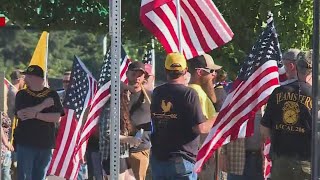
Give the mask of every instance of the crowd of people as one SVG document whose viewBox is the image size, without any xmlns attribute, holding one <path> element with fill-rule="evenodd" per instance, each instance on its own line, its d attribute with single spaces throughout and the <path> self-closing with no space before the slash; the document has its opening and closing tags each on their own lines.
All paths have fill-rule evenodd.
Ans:
<svg viewBox="0 0 320 180">
<path fill-rule="evenodd" d="M 252 137 L 244 139 L 238 139 L 220 148 L 209 160 L 204 166 L 202 171 L 198 174 L 194 172 L 194 166 L 198 150 L 213 126 L 224 101 L 229 93 L 231 84 L 228 80 L 226 71 L 216 64 L 211 56 L 207 54 L 195 57 L 187 61 L 181 53 L 171 53 L 167 55 L 164 66 L 167 82 L 154 88 L 154 75 L 149 64 L 144 64 L 139 61 L 135 61 L 130 64 L 126 73 L 128 84 L 121 83 L 120 100 L 120 173 L 119 178 L 125 180 L 135 179 L 142 180 L 149 179 L 158 180 L 167 179 L 214 180 L 218 178 L 230 180 L 263 180 L 263 162 L 262 145 L 269 137 L 271 141 L 272 180 L 294 179 L 301 180 L 310 179 L 311 139 L 312 119 L 311 115 L 312 103 L 311 91 L 312 83 L 312 51 L 304 52 L 297 49 L 289 49 L 282 58 L 286 73 L 289 82 L 275 89 L 270 96 L 268 103 L 255 113 L 254 132 Z M 63 85 L 64 91 L 57 92 L 44 86 L 44 72 L 39 66 L 31 65 L 24 71 L 15 70 L 11 75 L 11 81 L 14 86 L 8 88 L 7 105 L 2 115 L 2 126 L 1 130 L 2 144 L 1 163 L 2 179 L 7 180 L 13 179 L 24 180 L 41 180 L 46 179 L 46 174 L 55 144 L 55 135 L 59 126 L 60 117 L 64 115 L 62 103 L 70 81 L 71 72 L 67 71 L 63 76 Z M 98 123 L 99 127 L 89 140 L 85 161 L 81 162 L 78 180 L 91 179 L 102 180 L 110 175 L 110 101 L 104 107 Z M 225 172 L 223 177 L 219 171 Z M 16 125 L 15 118 L 19 121 Z"/>
</svg>

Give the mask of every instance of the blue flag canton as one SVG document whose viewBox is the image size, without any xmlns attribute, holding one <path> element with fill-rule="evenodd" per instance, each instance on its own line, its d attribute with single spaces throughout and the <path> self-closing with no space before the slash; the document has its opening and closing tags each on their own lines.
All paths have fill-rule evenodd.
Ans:
<svg viewBox="0 0 320 180">
<path fill-rule="evenodd" d="M 100 77 L 98 82 L 98 86 L 99 88 L 103 86 L 104 84 L 108 83 L 111 79 L 111 61 L 110 50 L 105 56 L 103 63 L 102 69 L 101 70 Z"/>
<path fill-rule="evenodd" d="M 77 119 L 79 119 L 83 110 L 83 109 L 87 94 L 89 90 L 89 81 L 87 77 L 88 73 L 85 71 L 77 58 L 75 58 L 72 69 L 71 77 L 71 81 L 69 87 L 66 92 L 66 97 L 64 101 L 64 106 L 69 109 L 73 109 L 75 112 Z"/>
<path fill-rule="evenodd" d="M 144 55 L 142 62 L 145 64 L 152 64 L 152 50 L 147 50 L 147 51 Z"/>
<path fill-rule="evenodd" d="M 278 65 L 278 66 L 282 66 L 281 55 L 280 47 L 277 34 L 274 26 L 273 21 L 269 23 L 268 22 L 267 26 L 260 36 L 258 40 L 252 48 L 250 53 L 247 57 L 239 72 L 238 78 L 245 80 L 249 78 L 259 67 L 269 60 L 276 60 Z"/>
</svg>

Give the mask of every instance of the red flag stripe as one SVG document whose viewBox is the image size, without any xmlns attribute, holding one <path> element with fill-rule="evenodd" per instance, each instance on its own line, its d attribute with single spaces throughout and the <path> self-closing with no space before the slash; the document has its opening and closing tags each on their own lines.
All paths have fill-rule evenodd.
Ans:
<svg viewBox="0 0 320 180">
<path fill-rule="evenodd" d="M 5 17 L 0 17 L 0 27 L 1 27 L 5 26 L 6 22 Z"/>
</svg>

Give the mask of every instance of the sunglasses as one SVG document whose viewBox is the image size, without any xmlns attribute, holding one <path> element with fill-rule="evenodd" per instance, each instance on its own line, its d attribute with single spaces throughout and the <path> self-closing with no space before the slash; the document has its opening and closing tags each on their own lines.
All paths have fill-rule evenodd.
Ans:
<svg viewBox="0 0 320 180">
<path fill-rule="evenodd" d="M 206 72 L 211 74 L 218 71 L 218 70 L 211 69 L 205 68 L 196 68 L 194 69 L 202 70 Z"/>
<path fill-rule="evenodd" d="M 71 81 L 69 80 L 63 80 L 63 83 L 69 83 Z"/>
</svg>

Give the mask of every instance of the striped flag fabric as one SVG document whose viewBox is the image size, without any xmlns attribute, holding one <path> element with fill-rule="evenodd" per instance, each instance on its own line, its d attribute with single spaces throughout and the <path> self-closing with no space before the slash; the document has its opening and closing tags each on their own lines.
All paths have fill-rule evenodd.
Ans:
<svg viewBox="0 0 320 180">
<path fill-rule="evenodd" d="M 76 150 L 80 140 L 82 130 L 82 126 L 87 117 L 87 110 L 92 102 L 94 96 L 94 92 L 97 88 L 97 82 L 89 71 L 78 57 L 75 57 L 73 63 L 71 75 L 71 81 L 68 88 L 66 92 L 66 96 L 63 103 L 64 104 L 65 116 L 62 117 L 56 141 L 56 148 L 53 153 L 52 159 L 48 171 L 47 175 L 54 175 L 68 179 L 76 179 L 79 169 L 79 159 L 81 158 L 76 157 L 77 153 Z"/>
<path fill-rule="evenodd" d="M 252 135 L 254 130 L 254 118 L 255 113 L 259 108 L 266 103 L 268 98 L 275 88 L 279 86 L 279 77 L 278 66 L 281 60 L 281 54 L 277 36 L 273 22 L 273 18 L 269 17 L 267 26 L 256 42 L 241 68 L 237 78 L 233 84 L 232 88 L 225 101 L 217 118 L 216 123 L 212 128 L 205 141 L 199 151 L 197 156 L 197 160 L 195 167 L 196 172 L 200 172 L 203 165 L 217 149 L 235 139 L 248 137 Z"/>
<path fill-rule="evenodd" d="M 80 142 L 78 148 L 82 148 L 83 149 L 82 145 L 86 143 L 92 133 L 96 130 L 100 114 L 102 111 L 105 104 L 109 99 L 111 94 L 110 95 L 111 79 L 111 60 L 110 51 L 109 51 L 106 56 L 105 60 L 104 60 L 100 76 L 98 83 L 98 89 L 95 95 L 90 108 L 87 121 L 85 122 L 84 127 L 81 134 Z M 130 62 L 131 62 L 123 47 L 121 47 L 121 56 L 120 71 L 120 75 L 121 81 L 127 83 L 126 71 L 127 71 Z"/>
<path fill-rule="evenodd" d="M 264 173 L 264 179 L 267 180 L 269 178 L 271 178 L 271 171 L 272 163 L 270 155 L 270 151 L 271 143 L 270 139 L 267 139 L 265 143 L 264 144 L 264 152 L 263 150 L 264 158 L 264 170 L 263 175 Z"/>
<path fill-rule="evenodd" d="M 180 0 L 181 22 L 181 41 L 183 52 L 187 59 L 201 55 L 223 45 L 232 40 L 234 34 L 216 7 L 212 0 Z M 142 23 L 159 41 L 163 46 L 167 53 L 174 52 L 179 52 L 178 32 L 175 0 L 142 0 L 140 11 L 140 19 Z"/>
</svg>

